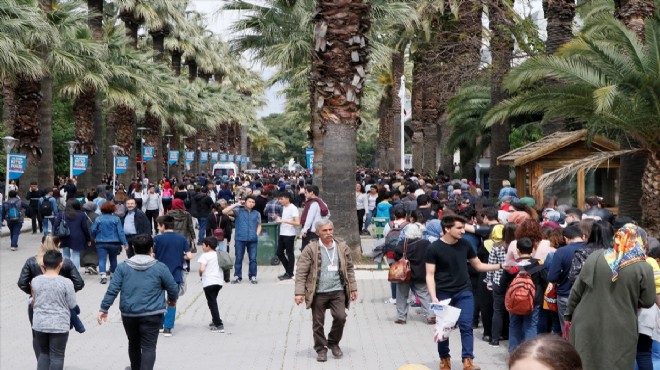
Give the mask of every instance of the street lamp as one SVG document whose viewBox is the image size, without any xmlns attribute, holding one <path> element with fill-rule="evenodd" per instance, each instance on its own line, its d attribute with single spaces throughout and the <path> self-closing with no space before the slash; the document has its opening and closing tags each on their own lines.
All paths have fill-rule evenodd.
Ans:
<svg viewBox="0 0 660 370">
<path fill-rule="evenodd" d="M 171 134 L 166 134 L 167 140 L 166 148 L 167 148 L 166 162 L 167 166 L 167 178 L 169 182 L 170 176 L 170 166 L 169 162 L 170 148 L 170 140 L 173 135 Z"/>
<path fill-rule="evenodd" d="M 73 179 L 73 157 L 77 147 L 79 143 L 78 141 L 67 141 L 66 144 L 68 145 L 68 149 L 70 154 L 69 178 Z"/>
<path fill-rule="evenodd" d="M 9 187 L 9 179 L 10 157 L 10 153 L 13 148 L 18 140 L 11 136 L 7 136 L 2 138 L 3 143 L 6 155 L 6 168 L 5 191 L 5 197 L 8 197 Z"/>
<path fill-rule="evenodd" d="M 182 140 L 184 157 L 181 168 L 182 168 L 181 180 L 182 182 L 185 175 L 187 169 L 186 152 L 187 151 L 186 142 L 185 142 L 188 137 L 186 136 L 182 136 L 181 139 Z"/>
<path fill-rule="evenodd" d="M 200 138 L 200 139 L 195 140 L 198 142 L 197 151 L 197 158 L 196 165 L 197 163 L 196 170 L 196 176 L 199 175 L 202 170 L 201 167 L 201 156 L 202 144 L 204 140 Z"/>
<path fill-rule="evenodd" d="M 139 131 L 140 135 L 140 156 L 141 160 L 140 165 L 140 181 L 142 181 L 144 177 L 144 165 L 145 161 L 144 154 L 144 145 L 143 132 L 147 130 L 149 130 L 145 127 L 137 127 L 136 129 Z"/>
<path fill-rule="evenodd" d="M 119 153 L 121 148 L 117 145 L 111 145 L 110 147 L 112 152 L 113 158 L 113 175 L 112 179 L 113 191 L 113 196 L 116 192 L 116 158 Z"/>
</svg>

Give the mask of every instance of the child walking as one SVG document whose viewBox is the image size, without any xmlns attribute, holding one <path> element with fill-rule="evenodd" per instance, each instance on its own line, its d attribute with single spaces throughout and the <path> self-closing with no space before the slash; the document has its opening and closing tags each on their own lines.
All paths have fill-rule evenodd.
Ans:
<svg viewBox="0 0 660 370">
<path fill-rule="evenodd" d="M 33 301 L 33 327 L 40 349 L 37 370 L 59 370 L 63 369 L 65 350 L 69 334 L 71 318 L 71 310 L 77 306 L 73 283 L 68 279 L 58 275 L 63 263 L 63 258 L 61 252 L 54 250 L 48 250 L 43 257 L 43 275 L 36 276 L 31 282 Z"/>
<path fill-rule="evenodd" d="M 212 317 L 212 321 L 209 325 L 212 332 L 224 333 L 224 326 L 219 314 L 217 299 L 218 294 L 222 287 L 223 283 L 223 274 L 219 267 L 216 250 L 218 242 L 214 237 L 206 237 L 202 242 L 203 254 L 198 258 L 199 265 L 199 274 L 201 277 L 203 287 L 209 309 Z"/>
</svg>

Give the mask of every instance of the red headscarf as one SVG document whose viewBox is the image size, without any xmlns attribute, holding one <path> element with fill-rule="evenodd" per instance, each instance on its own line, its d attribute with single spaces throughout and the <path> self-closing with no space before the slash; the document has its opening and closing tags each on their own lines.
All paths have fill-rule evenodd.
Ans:
<svg viewBox="0 0 660 370">
<path fill-rule="evenodd" d="M 185 206 L 183 201 L 181 199 L 175 198 L 172 202 L 172 209 L 180 209 L 185 210 Z"/>
</svg>

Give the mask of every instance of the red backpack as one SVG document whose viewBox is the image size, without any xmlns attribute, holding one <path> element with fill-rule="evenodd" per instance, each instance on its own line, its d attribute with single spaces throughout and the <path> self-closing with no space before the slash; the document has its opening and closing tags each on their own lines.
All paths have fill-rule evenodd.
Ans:
<svg viewBox="0 0 660 370">
<path fill-rule="evenodd" d="M 505 307 L 510 314 L 521 315 L 528 315 L 532 313 L 535 307 L 534 300 L 536 293 L 536 288 L 531 276 L 535 273 L 542 270 L 545 266 L 539 265 L 528 271 L 524 270 L 519 271 L 507 290 L 505 297 Z"/>
</svg>

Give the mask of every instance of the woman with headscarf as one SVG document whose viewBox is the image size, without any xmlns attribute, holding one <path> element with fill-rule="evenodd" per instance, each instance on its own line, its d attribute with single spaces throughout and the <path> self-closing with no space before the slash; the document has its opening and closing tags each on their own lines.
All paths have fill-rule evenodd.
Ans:
<svg viewBox="0 0 660 370">
<path fill-rule="evenodd" d="M 394 251 L 394 260 L 397 261 L 403 257 L 404 249 L 407 249 L 406 256 L 410 263 L 411 273 L 411 277 L 410 282 L 405 283 L 401 282 L 397 283 L 397 298 L 396 302 L 397 314 L 397 318 L 393 323 L 406 325 L 409 305 L 408 299 L 411 288 L 413 289 L 420 301 L 426 317 L 427 323 L 431 324 L 435 324 L 435 314 L 429 307 L 431 299 L 426 283 L 426 271 L 425 254 L 430 242 L 422 238 L 422 230 L 418 224 L 409 224 L 406 228 L 406 239 L 398 244 Z"/>
<path fill-rule="evenodd" d="M 183 200 L 176 198 L 172 200 L 172 209 L 167 213 L 174 218 L 174 226 L 173 231 L 183 236 L 188 240 L 191 247 L 191 252 L 195 244 L 194 242 L 195 236 L 195 231 L 191 214 L 186 209 Z M 183 270 L 189 272 L 190 266 L 189 260 L 186 260 L 186 268 Z M 206 230 L 199 230 L 203 233 Z"/>
<path fill-rule="evenodd" d="M 423 239 L 427 240 L 432 243 L 439 239 L 442 235 L 442 227 L 440 219 L 432 219 L 427 222 L 425 226 L 425 230 L 424 230 L 422 235 Z"/>
<path fill-rule="evenodd" d="M 638 336 L 637 323 L 637 311 L 639 307 L 648 308 L 654 304 L 656 298 L 653 272 L 651 266 L 645 262 L 645 253 L 636 225 L 627 224 L 615 233 L 613 246 L 605 250 L 597 250 L 589 256 L 572 288 L 564 317 L 570 340 L 582 357 L 584 370 L 599 369 L 626 370 L 634 368 Z"/>
<path fill-rule="evenodd" d="M 649 308 L 643 308 L 638 311 L 638 326 L 639 336 L 638 334 L 636 361 L 638 370 L 654 370 L 652 354 L 654 332 L 657 338 L 658 319 L 660 316 L 660 269 L 657 259 L 660 255 L 660 249 L 649 250 L 649 240 L 648 235 L 644 229 L 638 227 L 638 233 L 647 256 L 646 261 L 653 268 L 656 297 L 656 304 Z M 596 223 L 608 223 L 605 221 L 599 221 Z M 592 237 L 594 233 L 592 230 Z"/>
<path fill-rule="evenodd" d="M 60 224 L 64 221 L 69 229 L 69 235 L 65 236 L 60 236 L 60 247 L 65 258 L 71 259 L 77 269 L 80 269 L 80 252 L 85 249 L 91 240 L 87 222 L 87 218 L 81 210 L 81 205 L 79 201 L 75 199 L 67 199 L 65 210 L 56 217 L 54 223 L 54 230 L 58 230 Z"/>
</svg>

